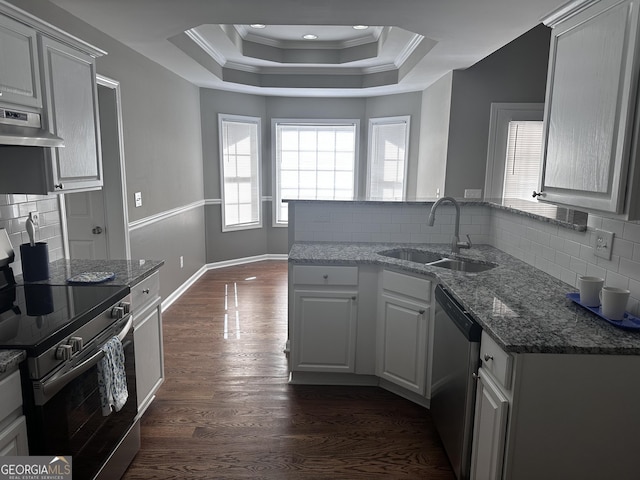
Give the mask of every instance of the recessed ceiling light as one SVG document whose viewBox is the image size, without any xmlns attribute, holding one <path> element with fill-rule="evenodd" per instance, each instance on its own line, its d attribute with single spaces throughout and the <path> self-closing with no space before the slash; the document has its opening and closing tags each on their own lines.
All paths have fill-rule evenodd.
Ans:
<svg viewBox="0 0 640 480">
<path fill-rule="evenodd" d="M 318 36 L 314 34 L 306 34 L 301 38 L 308 40 L 314 40 L 318 38 Z"/>
<path fill-rule="evenodd" d="M 250 24 L 250 27 L 257 29 L 262 29 L 266 28 L 266 25 L 264 24 Z"/>
<path fill-rule="evenodd" d="M 369 28 L 367 25 L 355 25 L 351 28 L 358 30 L 363 30 Z"/>
</svg>

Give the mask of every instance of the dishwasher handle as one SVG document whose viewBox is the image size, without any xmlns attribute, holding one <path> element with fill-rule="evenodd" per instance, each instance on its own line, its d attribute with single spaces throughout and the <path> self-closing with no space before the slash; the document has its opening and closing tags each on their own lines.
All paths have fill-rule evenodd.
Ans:
<svg viewBox="0 0 640 480">
<path fill-rule="evenodd" d="M 437 285 L 435 289 L 435 297 L 438 308 L 441 308 L 470 342 L 480 342 L 482 327 L 475 320 L 453 296 L 441 285 Z"/>
</svg>

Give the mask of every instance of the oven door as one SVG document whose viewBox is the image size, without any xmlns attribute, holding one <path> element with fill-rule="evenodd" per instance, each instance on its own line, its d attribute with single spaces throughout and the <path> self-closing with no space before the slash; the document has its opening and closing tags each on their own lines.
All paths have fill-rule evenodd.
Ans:
<svg viewBox="0 0 640 480">
<path fill-rule="evenodd" d="M 131 316 L 127 316 L 118 325 L 126 322 L 119 335 L 124 346 L 128 399 L 119 412 L 112 411 L 107 417 L 103 415 L 99 390 L 97 364 L 102 357 L 99 346 L 119 332 L 114 329 L 102 333 L 96 343 L 82 351 L 82 358 L 77 359 L 73 368 L 61 375 L 55 374 L 40 381 L 30 381 L 30 388 L 32 395 L 30 405 L 24 405 L 31 411 L 27 413 L 30 455 L 71 455 L 73 459 L 73 468 L 74 478 L 85 479 L 92 479 L 107 460 L 134 423 L 137 413 L 134 343 Z"/>
</svg>

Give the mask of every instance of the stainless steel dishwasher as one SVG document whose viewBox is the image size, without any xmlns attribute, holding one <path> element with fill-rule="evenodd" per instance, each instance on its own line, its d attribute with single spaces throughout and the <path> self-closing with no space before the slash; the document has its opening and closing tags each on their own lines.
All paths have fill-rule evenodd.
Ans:
<svg viewBox="0 0 640 480">
<path fill-rule="evenodd" d="M 451 295 L 446 289 L 439 285 L 435 288 L 435 318 L 430 410 L 435 425 L 458 480 L 465 480 L 469 478 L 476 385 L 474 374 L 478 371 L 480 339 L 482 330 L 480 326 Z"/>
</svg>

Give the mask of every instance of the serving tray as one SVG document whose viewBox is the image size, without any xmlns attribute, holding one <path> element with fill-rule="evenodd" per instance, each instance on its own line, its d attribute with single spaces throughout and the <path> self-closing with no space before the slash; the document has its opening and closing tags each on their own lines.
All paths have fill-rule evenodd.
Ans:
<svg viewBox="0 0 640 480">
<path fill-rule="evenodd" d="M 566 297 L 584 308 L 585 308 L 594 313 L 612 325 L 619 328 L 629 330 L 640 330 L 640 318 L 634 316 L 626 312 L 622 320 L 612 320 L 602 314 L 601 306 L 595 307 L 587 306 L 581 303 L 579 292 L 575 292 L 573 293 L 567 293 Z"/>
<path fill-rule="evenodd" d="M 112 272 L 84 272 L 71 277 L 67 279 L 67 283 L 90 283 L 92 284 L 97 283 L 101 283 L 115 278 L 115 274 Z"/>
</svg>

